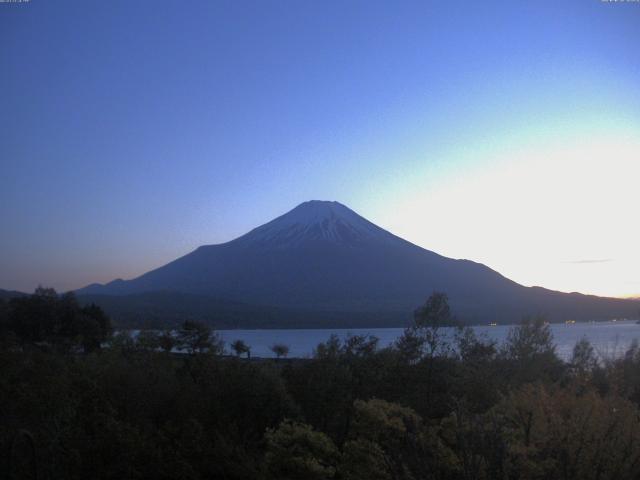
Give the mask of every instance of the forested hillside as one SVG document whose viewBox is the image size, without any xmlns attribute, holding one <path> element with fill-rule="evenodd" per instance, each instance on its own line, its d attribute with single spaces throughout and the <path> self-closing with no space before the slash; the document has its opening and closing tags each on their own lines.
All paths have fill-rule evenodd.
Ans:
<svg viewBox="0 0 640 480">
<path fill-rule="evenodd" d="M 513 329 L 505 343 L 498 346 L 462 328 L 451 344 L 442 337 L 440 328 L 451 316 L 445 295 L 434 295 L 416 314 L 413 324 L 393 347 L 380 349 L 375 337 L 352 337 L 343 342 L 334 337 L 318 345 L 313 358 L 293 360 L 282 358 L 271 360 L 251 360 L 248 344 L 223 345 L 213 331 L 198 322 L 186 322 L 171 332 L 143 332 L 135 339 L 125 334 L 112 336 L 108 319 L 95 307 L 80 307 L 71 295 L 60 298 L 43 289 L 32 296 L 0 303 L 0 474 L 3 478 L 78 479 L 96 478 L 237 479 L 610 479 L 637 478 L 640 472 L 640 349 L 636 344 L 621 358 L 599 359 L 587 341 L 578 342 L 569 364 L 557 358 L 549 329 L 542 319 L 529 319 Z"/>
</svg>

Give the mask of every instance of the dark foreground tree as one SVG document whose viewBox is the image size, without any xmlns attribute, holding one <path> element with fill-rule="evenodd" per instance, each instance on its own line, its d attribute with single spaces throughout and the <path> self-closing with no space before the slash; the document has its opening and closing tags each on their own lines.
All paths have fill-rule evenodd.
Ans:
<svg viewBox="0 0 640 480">
<path fill-rule="evenodd" d="M 592 345 L 584 336 L 583 338 L 578 341 L 574 347 L 570 363 L 573 374 L 578 377 L 584 377 L 589 374 L 595 369 L 598 368 L 599 364 L 598 358 Z"/>
<path fill-rule="evenodd" d="M 279 343 L 280 344 L 275 344 L 270 347 L 270 349 L 276 356 L 278 360 L 282 357 L 286 357 L 289 353 L 289 347 L 288 345 Z"/>
<path fill-rule="evenodd" d="M 219 336 L 207 325 L 203 323 L 194 321 L 185 321 L 176 332 L 176 348 L 183 351 L 186 351 L 191 354 L 200 353 L 211 353 L 217 355 L 223 353 L 223 343 Z"/>
<path fill-rule="evenodd" d="M 395 344 L 407 361 L 416 361 L 424 356 L 431 358 L 435 356 L 449 353 L 450 347 L 449 342 L 442 329 L 453 325 L 454 321 L 448 301 L 448 296 L 441 292 L 434 292 L 421 307 L 414 312 L 414 321 L 405 331 L 403 335 Z"/>
<path fill-rule="evenodd" d="M 517 385 L 534 381 L 541 378 L 547 378 L 551 380 L 557 380 L 562 376 L 566 367 L 556 354 L 556 350 L 549 324 L 543 317 L 527 317 L 517 326 L 510 329 L 506 340 L 501 349 L 501 357 L 507 361 L 505 365 L 505 373 L 509 379 Z"/>
<path fill-rule="evenodd" d="M 189 324 L 160 336 L 148 331 L 136 336 L 122 330 L 96 352 L 85 354 L 83 318 L 73 296 L 59 296 L 43 290 L 32 301 L 9 304 L 2 327 L 5 333 L 18 312 L 38 311 L 41 315 L 25 316 L 30 331 L 11 332 L 16 342 L 0 344 L 0 478 L 86 479 L 173 478 L 378 480 L 569 479 L 606 480 L 640 478 L 640 346 L 634 343 L 625 355 L 594 364 L 592 347 L 579 341 L 570 364 L 559 361 L 545 322 L 528 321 L 515 328 L 501 347 L 474 334 L 472 330 L 458 330 L 454 350 L 425 348 L 417 360 L 408 362 L 396 346 L 379 348 L 375 336 L 332 337 L 318 346 L 313 357 L 280 362 L 268 358 L 249 363 L 206 353 L 215 350 L 214 336 L 207 327 Z M 177 338 L 193 355 L 169 355 Z"/>
<path fill-rule="evenodd" d="M 112 332 L 110 320 L 99 306 L 92 304 L 81 307 L 72 291 L 63 295 L 58 295 L 54 289 L 38 287 L 33 295 L 13 298 L 8 303 L 4 321 L 1 325 L 3 336 L 13 335 L 23 344 L 30 344 L 65 352 L 80 348 L 86 353 L 100 349 L 102 344 L 108 339 Z"/>
<path fill-rule="evenodd" d="M 251 350 L 250 346 L 246 344 L 243 340 L 237 339 L 230 344 L 231 349 L 235 352 L 238 357 L 246 353 L 248 359 L 250 359 L 251 354 Z"/>
</svg>

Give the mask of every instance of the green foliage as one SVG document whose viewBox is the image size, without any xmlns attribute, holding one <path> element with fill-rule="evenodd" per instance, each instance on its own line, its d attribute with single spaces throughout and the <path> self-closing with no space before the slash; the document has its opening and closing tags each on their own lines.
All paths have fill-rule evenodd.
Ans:
<svg viewBox="0 0 640 480">
<path fill-rule="evenodd" d="M 390 474 L 385 453 L 378 443 L 362 438 L 347 441 L 344 445 L 340 469 L 341 478 L 348 480 L 390 480 L 393 478 Z"/>
<path fill-rule="evenodd" d="M 366 402 L 359 400 L 355 402 L 355 416 L 350 436 L 354 439 L 346 444 L 348 455 L 343 468 L 356 478 L 375 465 L 380 478 L 404 478 L 408 479 L 433 478 L 454 467 L 451 461 L 452 455 L 440 440 L 435 430 L 424 424 L 422 420 L 412 409 L 378 399 L 372 399 Z"/>
<path fill-rule="evenodd" d="M 415 326 L 411 326 L 406 328 L 401 337 L 396 340 L 395 344 L 395 348 L 404 362 L 409 364 L 418 362 L 422 358 L 424 350 L 425 341 L 419 330 Z"/>
<path fill-rule="evenodd" d="M 592 372 L 599 367 L 599 362 L 592 345 L 590 343 L 586 338 L 583 338 L 577 342 L 573 350 L 570 365 L 573 371 L 574 375 L 583 378 L 587 376 Z"/>
<path fill-rule="evenodd" d="M 388 359 L 388 354 L 377 352 L 377 339 L 370 337 L 348 337 L 344 343 L 336 336 L 331 336 L 327 341 L 317 345 L 313 361 L 292 363 L 282 372 L 287 382 L 289 390 L 297 402 L 308 407 L 306 419 L 313 427 L 326 433 L 339 444 L 344 443 L 353 413 L 353 402 L 360 398 L 368 398 L 373 395 L 376 387 L 382 384 L 385 371 L 382 366 Z"/>
<path fill-rule="evenodd" d="M 504 377 L 504 367 L 498 359 L 498 350 L 495 343 L 485 338 L 478 338 L 470 327 L 458 329 L 455 338 L 456 349 L 459 360 L 458 364 L 461 368 L 457 369 L 454 387 L 456 391 L 453 395 L 457 401 L 462 403 L 466 409 L 473 413 L 485 412 L 499 400 L 501 387 L 501 381 Z"/>
<path fill-rule="evenodd" d="M 415 311 L 413 324 L 406 329 L 403 335 L 395 344 L 405 361 L 414 362 L 425 356 L 432 358 L 439 355 L 447 355 L 451 352 L 449 343 L 441 328 L 453 325 L 453 319 L 448 302 L 448 298 L 446 294 L 439 292 L 434 292 L 427 300 L 424 305 Z"/>
<path fill-rule="evenodd" d="M 237 356 L 223 357 L 221 342 L 208 326 L 186 321 L 178 331 L 119 332 L 108 338 L 108 321 L 100 311 L 79 306 L 72 295 L 59 296 L 50 290 L 40 288 L 35 295 L 0 304 L 0 325 L 3 333 L 0 351 L 0 478 L 87 479 L 157 478 L 162 479 L 307 479 L 378 480 L 601 479 L 640 478 L 640 346 L 634 343 L 625 356 L 598 361 L 592 346 L 583 340 L 577 343 L 570 363 L 558 360 L 548 326 L 540 319 L 527 320 L 514 329 L 501 347 L 463 328 L 447 340 L 447 348 L 430 348 L 424 332 L 448 316 L 441 300 L 429 302 L 423 318 L 413 326 L 420 352 L 412 357 L 409 337 L 394 346 L 380 349 L 377 338 L 369 336 L 332 337 L 317 346 L 313 358 L 282 361 L 270 359 L 239 360 L 249 347 L 241 342 L 231 344 Z"/>
<path fill-rule="evenodd" d="M 637 478 L 640 474 L 640 420 L 637 407 L 625 399 L 610 397 L 601 397 L 592 392 L 577 396 L 569 390 L 544 387 L 540 385 L 527 385 L 507 397 L 497 409 L 504 415 L 508 438 L 510 438 L 507 471 L 525 478 L 574 479 L 606 479 Z"/>
<path fill-rule="evenodd" d="M 37 345 L 43 348 L 52 348 L 62 352 L 66 352 L 81 349 L 86 353 L 99 350 L 101 346 L 111 336 L 111 327 L 110 320 L 99 307 L 93 304 L 81 307 L 74 294 L 70 292 L 60 296 L 53 289 L 38 287 L 32 296 L 12 298 L 7 305 L 3 305 L 3 311 L 0 317 L 0 334 L 4 339 L 11 338 L 23 345 Z"/>
<path fill-rule="evenodd" d="M 545 321 L 543 317 L 526 317 L 519 326 L 515 327 L 510 330 L 505 344 L 503 349 L 504 355 L 508 358 L 520 361 L 533 360 L 536 356 L 543 355 L 555 354 L 555 347 L 549 324 Z"/>
<path fill-rule="evenodd" d="M 265 457 L 265 466 L 270 478 L 281 480 L 296 480 L 300 479 L 317 480 L 331 479 L 335 476 L 338 459 L 338 451 L 332 441 L 323 433 L 314 431 L 310 426 L 290 421 L 284 421 L 275 429 L 268 430 L 265 436 L 267 444 L 267 451 Z"/>
<path fill-rule="evenodd" d="M 207 352 L 218 355 L 222 353 L 224 349 L 224 344 L 217 334 L 214 333 L 208 325 L 200 322 L 192 321 L 185 321 L 177 331 L 175 338 L 175 346 L 178 350 L 185 351 L 191 354 Z"/>
<path fill-rule="evenodd" d="M 521 324 L 511 329 L 500 353 L 505 362 L 505 373 L 513 384 L 517 385 L 542 379 L 556 381 L 564 374 L 565 368 L 561 360 L 557 357 L 552 333 L 548 322 L 541 317 L 532 318 L 528 317 L 523 320 Z"/>
<path fill-rule="evenodd" d="M 456 351 L 463 362 L 470 364 L 476 364 L 480 363 L 485 364 L 494 360 L 497 353 L 496 342 L 486 338 L 478 338 L 472 328 L 468 327 L 462 327 L 457 329 L 455 337 Z"/>
<path fill-rule="evenodd" d="M 414 312 L 414 320 L 417 327 L 425 327 L 434 328 L 448 326 L 452 323 L 452 316 L 449 304 L 448 303 L 448 297 L 445 293 L 439 292 L 434 292 L 427 300 L 425 304 Z"/>
</svg>

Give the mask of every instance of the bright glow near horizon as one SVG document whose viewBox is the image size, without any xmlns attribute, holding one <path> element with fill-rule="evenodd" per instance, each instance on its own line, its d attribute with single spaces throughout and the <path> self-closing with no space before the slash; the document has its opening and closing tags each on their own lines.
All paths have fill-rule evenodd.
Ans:
<svg viewBox="0 0 640 480">
<path fill-rule="evenodd" d="M 383 225 L 398 235 L 446 256 L 469 259 L 486 264 L 509 278 L 528 286 L 537 285 L 552 289 L 610 296 L 631 296 L 640 293 L 640 258 L 638 217 L 640 168 L 640 128 L 634 131 L 622 125 L 618 135 L 590 133 L 569 138 L 533 141 L 526 145 L 493 152 L 493 159 L 478 159 L 467 171 L 458 170 L 440 184 L 424 189 L 414 184 L 388 212 L 381 212 Z M 483 170 L 476 165 L 490 165 Z"/>
</svg>

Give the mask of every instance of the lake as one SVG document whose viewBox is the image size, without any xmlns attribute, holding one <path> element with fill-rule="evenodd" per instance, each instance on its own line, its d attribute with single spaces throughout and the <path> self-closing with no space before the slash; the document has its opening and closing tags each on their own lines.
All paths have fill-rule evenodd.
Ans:
<svg viewBox="0 0 640 480">
<path fill-rule="evenodd" d="M 311 356 L 314 348 L 321 342 L 326 341 L 332 333 L 343 339 L 349 335 L 373 335 L 380 339 L 379 346 L 384 347 L 395 341 L 403 332 L 404 328 L 372 328 L 368 329 L 295 329 L 243 330 L 217 330 L 226 343 L 225 347 L 229 351 L 229 343 L 239 338 L 251 347 L 251 356 L 256 357 L 275 357 L 269 347 L 275 343 L 282 343 L 288 345 L 290 349 L 289 357 L 303 358 Z M 565 360 L 570 358 L 575 343 L 583 337 L 589 340 L 598 354 L 604 357 L 623 354 L 634 339 L 640 340 L 640 326 L 633 321 L 619 321 L 566 324 L 551 324 L 558 355 Z M 506 325 L 478 326 L 473 328 L 477 334 L 495 340 L 500 344 L 505 340 L 509 331 L 512 326 Z M 452 335 L 453 329 L 447 328 L 447 332 Z"/>
</svg>

